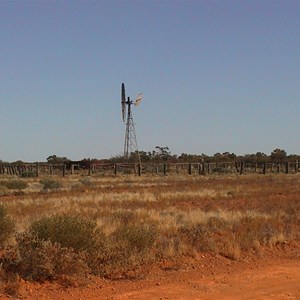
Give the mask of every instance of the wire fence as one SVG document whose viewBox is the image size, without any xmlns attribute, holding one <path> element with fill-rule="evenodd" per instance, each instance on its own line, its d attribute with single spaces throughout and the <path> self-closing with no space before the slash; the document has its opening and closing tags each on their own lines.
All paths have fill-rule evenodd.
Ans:
<svg viewBox="0 0 300 300">
<path fill-rule="evenodd" d="M 104 163 L 92 164 L 88 166 L 83 166 L 79 164 L 69 164 L 30 163 L 16 164 L 4 163 L 0 164 L 0 175 L 7 175 L 23 177 L 53 176 L 54 175 L 61 176 L 74 175 L 91 176 L 95 175 L 110 176 L 125 175 L 134 174 L 140 176 L 147 174 L 155 175 L 183 174 L 192 175 L 196 174 L 200 175 L 219 174 L 232 174 L 236 173 L 240 174 L 255 173 L 261 174 L 276 173 L 281 173 L 290 174 L 299 172 L 299 161 L 294 161 L 273 163 L 275 162 L 255 162 L 234 161 L 230 162 L 226 162 L 172 163 L 144 163 L 140 164 L 130 163 Z"/>
</svg>

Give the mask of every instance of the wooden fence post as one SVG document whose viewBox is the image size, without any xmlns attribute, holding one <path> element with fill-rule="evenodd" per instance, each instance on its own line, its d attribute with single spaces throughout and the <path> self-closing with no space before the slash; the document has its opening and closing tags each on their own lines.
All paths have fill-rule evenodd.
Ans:
<svg viewBox="0 0 300 300">
<path fill-rule="evenodd" d="M 141 176 L 141 164 L 139 162 L 138 167 L 138 176 Z"/>
<path fill-rule="evenodd" d="M 193 164 L 189 163 L 188 168 L 188 174 L 191 175 L 192 175 L 192 165 Z"/>
<path fill-rule="evenodd" d="M 167 173 L 167 164 L 164 164 L 164 175 L 168 174 Z"/>
<path fill-rule="evenodd" d="M 36 166 L 36 177 L 39 177 L 39 164 L 37 161 Z"/>
<path fill-rule="evenodd" d="M 11 164 L 11 174 L 14 175 L 15 175 L 14 168 L 13 164 L 12 166 Z"/>
<path fill-rule="evenodd" d="M 288 174 L 289 172 L 289 162 L 286 162 L 285 165 L 286 168 L 285 173 Z"/>
<path fill-rule="evenodd" d="M 201 173 L 202 175 L 206 175 L 205 164 L 205 162 L 204 162 L 202 163 L 201 164 L 201 170 L 202 168 Z"/>
<path fill-rule="evenodd" d="M 210 174 L 210 163 L 207 163 L 207 174 Z"/>
<path fill-rule="evenodd" d="M 235 163 L 235 167 L 237 172 L 240 172 L 239 168 L 239 164 L 236 160 Z"/>
<path fill-rule="evenodd" d="M 63 178 L 66 174 L 66 166 L 67 165 L 63 164 L 62 172 Z"/>
<path fill-rule="evenodd" d="M 281 164 L 279 163 L 277 163 L 276 169 L 278 174 L 279 172 L 280 174 L 280 168 Z"/>
<path fill-rule="evenodd" d="M 265 161 L 263 164 L 263 174 L 265 175 L 267 171 L 267 164 Z"/>
<path fill-rule="evenodd" d="M 244 172 L 244 162 L 241 162 L 240 165 L 240 174 L 241 176 Z"/>
<path fill-rule="evenodd" d="M 23 168 L 19 165 L 15 168 L 17 168 L 17 173 L 20 177 L 22 174 L 22 169 L 20 168 Z"/>
<path fill-rule="evenodd" d="M 156 173 L 157 174 L 159 174 L 159 169 L 158 165 L 155 165 Z"/>
<path fill-rule="evenodd" d="M 117 171 L 118 165 L 116 164 L 114 164 L 114 175 L 117 176 Z"/>
</svg>

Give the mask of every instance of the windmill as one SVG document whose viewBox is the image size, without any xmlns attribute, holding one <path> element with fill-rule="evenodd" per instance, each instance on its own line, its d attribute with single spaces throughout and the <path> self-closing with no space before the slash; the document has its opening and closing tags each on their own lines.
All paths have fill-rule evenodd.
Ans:
<svg viewBox="0 0 300 300">
<path fill-rule="evenodd" d="M 140 104 L 142 99 L 143 93 L 138 94 L 138 95 L 134 101 L 130 100 L 130 96 L 126 98 L 125 90 L 125 86 L 123 82 L 122 84 L 121 91 L 121 99 L 122 115 L 122 119 L 126 126 L 125 136 L 124 151 L 124 158 L 128 159 L 129 158 L 131 153 L 136 152 L 137 152 L 138 156 L 138 161 L 140 164 L 140 158 L 139 154 L 138 147 L 135 130 L 133 119 L 132 110 L 132 105 L 137 106 Z M 127 107 L 127 113 L 126 110 L 126 105 Z"/>
</svg>

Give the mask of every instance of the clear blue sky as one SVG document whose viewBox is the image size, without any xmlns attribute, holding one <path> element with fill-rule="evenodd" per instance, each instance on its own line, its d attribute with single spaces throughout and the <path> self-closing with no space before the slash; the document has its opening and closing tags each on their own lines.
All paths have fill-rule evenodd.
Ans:
<svg viewBox="0 0 300 300">
<path fill-rule="evenodd" d="M 133 110 L 137 136 L 140 150 L 151 151 L 157 146 L 168 146 L 173 154 L 189 153 L 210 155 L 227 151 L 241 154 L 263 152 L 269 155 L 274 148 L 283 148 L 290 154 L 300 152 L 300 1 L 81 1 L 0 1 L 0 159 L 7 161 L 45 161 L 48 156 L 54 154 L 74 159 L 89 158 L 106 158 L 122 154 L 125 127 L 121 120 L 120 93 L 121 82 L 125 82 L 127 95 L 133 98 L 140 92 L 144 93 L 143 103 Z"/>
</svg>

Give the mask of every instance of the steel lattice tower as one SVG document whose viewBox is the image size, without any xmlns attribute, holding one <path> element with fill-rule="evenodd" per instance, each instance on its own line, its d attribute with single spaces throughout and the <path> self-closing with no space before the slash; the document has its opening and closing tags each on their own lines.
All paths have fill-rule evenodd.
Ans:
<svg viewBox="0 0 300 300">
<path fill-rule="evenodd" d="M 138 159 L 139 164 L 141 162 L 140 158 L 137 141 L 135 130 L 135 125 L 133 120 L 132 109 L 132 105 L 133 103 L 136 107 L 141 101 L 142 97 L 142 93 L 138 95 L 135 101 L 131 101 L 129 96 L 126 102 L 125 90 L 125 86 L 122 82 L 121 99 L 123 121 L 124 123 L 126 118 L 125 144 L 124 142 L 124 158 L 128 160 L 130 157 L 132 153 L 137 153 Z M 127 119 L 126 116 L 126 105 L 127 107 Z"/>
<path fill-rule="evenodd" d="M 128 100 L 126 102 L 128 109 L 126 125 L 125 137 L 124 150 L 124 157 L 129 160 L 130 155 L 135 152 L 139 153 L 138 150 L 137 138 L 136 137 L 135 129 L 132 112 L 131 105 L 133 104 L 129 97 L 128 96 Z"/>
</svg>

